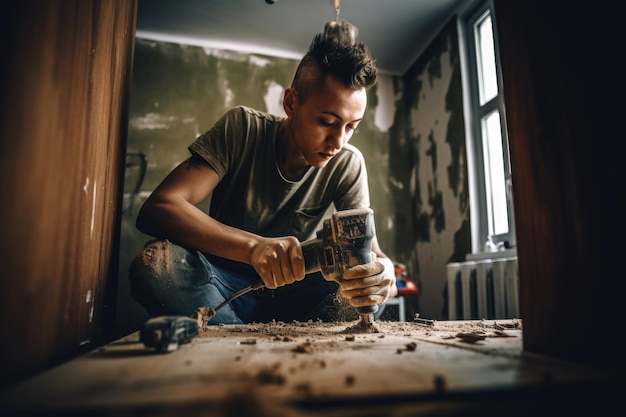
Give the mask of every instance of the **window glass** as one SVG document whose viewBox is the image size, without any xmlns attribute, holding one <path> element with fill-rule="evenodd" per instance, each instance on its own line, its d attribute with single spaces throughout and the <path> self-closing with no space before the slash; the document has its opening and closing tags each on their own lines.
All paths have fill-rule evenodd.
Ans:
<svg viewBox="0 0 626 417">
<path fill-rule="evenodd" d="M 496 67 L 494 43 L 491 14 L 487 13 L 475 23 L 475 32 L 477 47 L 477 60 L 479 73 L 480 101 L 480 106 L 497 96 L 498 92 L 496 73 Z"/>
<path fill-rule="evenodd" d="M 503 93 L 499 75 L 499 59 L 497 35 L 497 16 L 494 15 L 493 0 L 471 0 L 459 16 L 462 74 L 463 72 L 464 108 L 466 115 L 466 130 L 468 146 L 468 180 L 470 187 L 472 253 L 476 254 L 486 251 L 486 244 L 490 242 L 495 243 L 499 250 L 516 248 L 515 230 L 512 191 L 510 185 L 511 172 Z"/>
<path fill-rule="evenodd" d="M 503 157 L 502 134 L 499 111 L 495 110 L 482 119 L 483 154 L 485 163 L 485 181 L 489 226 L 488 224 L 489 235 L 497 235 L 504 234 L 509 232 L 507 202 L 506 177 Z"/>
</svg>

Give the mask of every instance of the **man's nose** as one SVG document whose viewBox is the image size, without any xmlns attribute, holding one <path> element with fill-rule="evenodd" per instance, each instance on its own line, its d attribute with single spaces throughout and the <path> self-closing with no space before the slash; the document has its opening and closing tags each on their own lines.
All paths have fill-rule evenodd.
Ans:
<svg viewBox="0 0 626 417">
<path fill-rule="evenodd" d="M 334 129 L 331 133 L 328 138 L 328 143 L 335 149 L 341 149 L 345 143 L 345 142 L 347 138 L 346 133 L 342 128 L 340 129 Z"/>
</svg>

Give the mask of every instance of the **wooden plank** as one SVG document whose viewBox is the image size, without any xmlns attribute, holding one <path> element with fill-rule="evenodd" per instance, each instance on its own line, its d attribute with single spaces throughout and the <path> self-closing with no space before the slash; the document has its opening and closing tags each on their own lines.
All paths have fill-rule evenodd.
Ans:
<svg viewBox="0 0 626 417">
<path fill-rule="evenodd" d="M 519 264 L 520 310 L 525 323 L 524 346 L 526 351 L 612 368 L 619 367 L 624 371 L 623 347 L 614 343 L 598 343 L 597 335 L 610 333 L 623 322 L 622 291 L 617 289 L 623 275 L 619 245 L 605 245 L 616 235 L 622 235 L 622 207 L 615 204 L 623 193 L 622 175 L 613 170 L 621 168 L 618 134 L 622 117 L 616 107 L 599 104 L 612 102 L 622 78 L 610 65 L 603 65 L 604 57 L 612 56 L 618 37 L 611 35 L 622 26 L 609 20 L 617 18 L 617 14 L 604 10 L 594 10 L 535 0 L 497 0 L 496 5 L 496 28 L 502 65 L 502 75 L 510 148 Z M 570 46 L 594 45 L 594 59 L 583 59 L 585 48 L 570 48 Z M 579 20 L 587 23 L 585 32 L 580 30 Z"/>
<path fill-rule="evenodd" d="M 259 395 L 272 403 L 315 402 L 397 397 L 414 398 L 443 393 L 451 394 L 475 390 L 498 390 L 586 381 L 600 381 L 608 377 L 607 373 L 579 365 L 523 355 L 520 322 L 477 321 L 473 322 L 436 322 L 432 327 L 409 322 L 377 322 L 378 333 L 356 333 L 350 330 L 352 323 L 275 323 L 246 325 L 212 326 L 173 353 L 161 354 L 144 347 L 135 333 L 47 372 L 0 395 L 0 402 L 4 409 L 22 411 L 68 412 L 72 410 L 125 409 L 198 403 L 220 404 L 244 391 L 247 396 Z M 461 334 L 476 336 L 476 343 L 469 343 Z"/>
<path fill-rule="evenodd" d="M 1 283 L 0 326 L 12 340 L 0 348 L 0 388 L 32 374 L 112 340 L 113 315 L 115 282 L 117 274 L 118 240 L 125 147 L 137 1 L 66 0 L 62 1 L 35 0 L 27 2 L 11 1 L 5 4 L 2 31 L 12 39 L 0 46 L 4 63 L 0 80 L 0 106 L 3 110 L 0 127 L 0 226 L 4 236 L 0 244 L 3 267 Z"/>
</svg>

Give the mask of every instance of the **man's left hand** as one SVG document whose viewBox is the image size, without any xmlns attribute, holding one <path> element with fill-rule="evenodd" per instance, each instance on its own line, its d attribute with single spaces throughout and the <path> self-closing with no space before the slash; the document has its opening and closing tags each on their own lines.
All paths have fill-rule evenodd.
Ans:
<svg viewBox="0 0 626 417">
<path fill-rule="evenodd" d="M 388 258 L 379 258 L 374 261 L 363 265 L 357 265 L 345 271 L 343 278 L 340 284 L 340 294 L 349 300 L 351 305 L 355 307 L 359 307 L 382 304 L 390 298 L 397 296 L 397 291 L 395 272 L 392 261 Z"/>
</svg>

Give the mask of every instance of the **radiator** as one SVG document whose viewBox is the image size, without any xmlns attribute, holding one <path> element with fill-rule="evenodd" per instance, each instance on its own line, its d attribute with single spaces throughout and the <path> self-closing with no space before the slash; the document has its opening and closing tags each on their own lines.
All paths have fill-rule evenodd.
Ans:
<svg viewBox="0 0 626 417">
<path fill-rule="evenodd" d="M 517 257 L 488 259 L 447 264 L 447 303 L 449 320 L 502 319 L 520 318 L 519 303 L 519 278 Z"/>
</svg>

